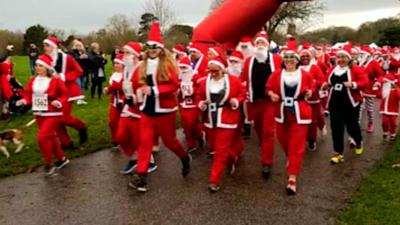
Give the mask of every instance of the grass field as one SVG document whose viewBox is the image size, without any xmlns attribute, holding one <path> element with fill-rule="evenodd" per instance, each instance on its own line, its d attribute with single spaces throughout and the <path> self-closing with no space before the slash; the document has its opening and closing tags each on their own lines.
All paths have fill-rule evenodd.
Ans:
<svg viewBox="0 0 400 225">
<path fill-rule="evenodd" d="M 34 118 L 29 111 L 27 114 L 13 118 L 8 124 L 4 121 L 0 121 L 0 130 L 4 130 L 6 128 L 21 128 L 24 132 L 24 141 L 26 145 L 23 151 L 18 154 L 13 154 L 14 146 L 9 146 L 9 151 L 11 155 L 10 159 L 7 159 L 0 153 L 0 177 L 8 176 L 29 171 L 41 165 L 42 163 L 42 158 L 38 147 L 36 138 L 37 132 L 37 128 L 36 123 L 30 127 L 26 128 L 23 126 Z M 87 97 L 88 105 L 74 105 L 74 110 L 73 114 L 82 119 L 88 124 L 89 134 L 89 141 L 78 149 L 73 151 L 65 152 L 70 158 L 77 157 L 96 151 L 103 149 L 110 146 L 110 136 L 108 126 L 108 97 L 103 97 L 102 101 L 96 99 L 92 100 Z M 25 85 L 28 81 L 30 77 L 29 66 L 27 57 L 16 56 L 12 59 L 15 64 L 15 69 L 14 73 L 19 81 Z M 77 134 L 74 130 L 69 130 L 69 133 L 75 142 L 75 145 L 78 146 L 77 139 L 78 141 Z M 106 67 L 106 75 L 109 76 L 111 72 L 111 65 L 109 62 Z"/>
<path fill-rule="evenodd" d="M 338 224 L 343 225 L 400 225 L 400 167 L 393 168 L 392 165 L 400 163 L 400 141 L 398 140 L 391 151 L 389 151 L 385 157 L 386 158 L 376 165 L 369 176 L 363 180 L 358 191 L 354 195 L 350 205 L 342 214 L 338 219 Z"/>
</svg>

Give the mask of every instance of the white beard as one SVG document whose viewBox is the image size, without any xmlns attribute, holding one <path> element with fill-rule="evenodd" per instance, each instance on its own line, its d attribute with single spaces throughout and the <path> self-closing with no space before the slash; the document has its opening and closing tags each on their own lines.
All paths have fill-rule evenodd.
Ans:
<svg viewBox="0 0 400 225">
<path fill-rule="evenodd" d="M 53 60 L 53 65 L 55 65 L 57 61 L 58 57 L 58 50 L 56 49 L 54 49 L 51 53 L 50 55 Z"/>
<path fill-rule="evenodd" d="M 383 71 L 384 70 L 389 70 L 390 66 L 390 61 L 384 61 L 382 64 Z"/>
<path fill-rule="evenodd" d="M 268 58 L 269 54 L 268 48 L 257 48 L 255 51 L 255 56 L 256 60 L 260 63 L 264 63 Z"/>
<path fill-rule="evenodd" d="M 400 53 L 394 53 L 393 56 L 396 60 L 399 60 L 400 58 Z"/>
<path fill-rule="evenodd" d="M 242 65 L 238 64 L 236 65 L 229 65 L 227 69 L 228 74 L 231 75 L 236 76 L 234 77 L 239 77 L 242 71 Z"/>
<path fill-rule="evenodd" d="M 186 83 L 187 82 L 191 82 L 193 74 L 193 69 L 189 68 L 191 69 L 182 70 L 180 71 L 179 78 L 181 81 Z"/>
<path fill-rule="evenodd" d="M 383 98 L 387 98 L 389 95 L 391 91 L 391 83 L 389 82 L 385 82 L 382 87 L 382 96 Z"/>
</svg>

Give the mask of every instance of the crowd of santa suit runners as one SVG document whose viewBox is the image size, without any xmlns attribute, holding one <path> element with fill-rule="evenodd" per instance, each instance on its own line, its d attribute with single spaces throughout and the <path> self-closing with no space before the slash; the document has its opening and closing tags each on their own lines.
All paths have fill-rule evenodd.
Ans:
<svg viewBox="0 0 400 225">
<path fill-rule="evenodd" d="M 113 71 L 103 92 L 109 96 L 109 125 L 113 147 L 124 153 L 127 163 L 121 167 L 121 174 L 133 174 L 128 185 L 139 192 L 148 192 L 148 176 L 158 169 L 153 156 L 159 151 L 161 142 L 181 160 L 181 173 L 184 178 L 189 175 L 192 162 L 191 152 L 204 151 L 212 161 L 210 171 L 208 188 L 210 192 L 218 192 L 223 182 L 224 174 L 232 175 L 238 167 L 245 148 L 244 142 L 254 131 L 260 150 L 260 173 L 264 179 L 269 179 L 273 173 L 275 142 L 277 141 L 285 154 L 287 162 L 287 182 L 284 186 L 288 195 L 296 194 L 305 151 L 318 151 L 317 138 L 328 138 L 327 120 L 330 120 L 330 135 L 332 139 L 331 156 L 326 163 L 339 164 L 344 162 L 344 150 L 350 150 L 361 157 L 367 146 L 363 146 L 362 122 L 366 122 L 367 133 L 371 133 L 381 128 L 385 142 L 396 140 L 400 94 L 398 75 L 400 71 L 400 48 L 374 45 L 356 46 L 349 42 L 332 44 L 298 43 L 295 37 L 288 35 L 285 46 L 279 46 L 269 38 L 265 31 L 258 32 L 255 37 L 242 37 L 235 49 L 227 49 L 217 44 L 205 48 L 202 43 L 176 44 L 170 51 L 164 46 L 159 24 L 153 22 L 146 43 L 129 42 L 121 46 L 122 51 L 113 58 Z M 43 54 L 36 60 L 35 73 L 25 88 L 22 99 L 17 101 L 16 106 L 30 105 L 39 129 L 37 139 L 45 164 L 45 176 L 52 176 L 69 163 L 64 151 L 72 142 L 65 127 L 71 127 L 78 131 L 81 144 L 87 141 L 87 124 L 72 114 L 73 102 L 82 99 L 83 94 L 77 82 L 83 71 L 75 59 L 61 50 L 57 37 L 48 37 L 43 42 Z M 176 123 L 178 114 L 184 137 L 183 143 L 177 138 Z M 7 95 L 7 72 L 1 75 L 2 96 Z M 2 71 L 8 71 L 12 66 L 8 61 L 1 64 Z M 376 121 L 373 113 L 379 107 L 380 121 Z M 361 120 L 361 115 L 366 115 L 366 119 Z"/>
</svg>

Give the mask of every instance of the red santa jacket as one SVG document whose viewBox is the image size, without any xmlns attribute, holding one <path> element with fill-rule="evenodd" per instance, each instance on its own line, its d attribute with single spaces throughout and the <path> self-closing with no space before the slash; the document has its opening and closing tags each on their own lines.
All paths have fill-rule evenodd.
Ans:
<svg viewBox="0 0 400 225">
<path fill-rule="evenodd" d="M 212 113 L 208 105 L 206 110 L 207 114 L 204 117 L 204 125 L 208 128 L 219 128 L 234 129 L 238 126 L 240 119 L 240 104 L 244 101 L 245 97 L 244 89 L 242 88 L 241 81 L 236 77 L 225 74 L 223 78 L 225 80 L 225 84 L 226 88 L 224 97 L 220 103 L 216 108 L 217 112 L 217 124 L 212 124 Z M 200 84 L 198 92 L 198 102 L 199 106 L 204 103 L 211 101 L 210 92 L 210 82 L 211 78 L 209 75 L 206 80 L 203 80 Z M 232 100 L 236 101 L 238 107 L 233 108 L 230 104 L 231 99 Z"/>
<path fill-rule="evenodd" d="M 155 113 L 169 113 L 177 111 L 178 107 L 177 94 L 179 87 L 179 82 L 177 72 L 172 68 L 168 69 L 169 73 L 169 80 L 161 80 L 160 75 L 156 74 L 152 76 L 154 85 L 152 88 L 152 92 L 154 93 L 155 97 Z M 135 95 L 143 95 L 137 91 L 140 87 L 147 85 L 140 80 L 140 75 L 141 69 L 139 65 L 139 68 L 135 70 L 133 77 L 133 87 Z M 145 95 L 142 102 L 138 101 L 141 105 L 140 106 L 140 110 L 144 109 L 146 102 L 146 95 Z M 142 98 L 137 96 L 139 100 Z"/>
<path fill-rule="evenodd" d="M 383 76 L 378 82 L 378 84 L 382 87 L 378 95 L 381 99 L 380 106 L 380 113 L 386 115 L 398 115 L 399 110 L 400 92 L 400 91 L 395 89 L 392 85 L 398 85 L 399 80 L 398 82 L 397 76 L 393 75 L 392 73 L 388 73 Z"/>
<path fill-rule="evenodd" d="M 246 58 L 243 69 L 241 77 L 242 81 L 246 84 L 246 89 L 248 93 L 249 101 L 249 102 L 253 103 L 254 101 L 253 97 L 252 82 L 252 75 L 253 77 L 252 71 L 254 60 L 256 60 L 255 56 L 251 56 L 251 57 Z M 282 66 L 282 60 L 280 56 L 279 55 L 270 53 L 269 56 L 270 61 L 270 66 L 272 73 L 275 71 L 280 70 Z"/>
<path fill-rule="evenodd" d="M 384 75 L 384 72 L 377 61 L 371 58 L 363 67 L 364 69 L 364 73 L 366 73 L 368 77 L 368 82 L 369 80 L 367 87 L 362 91 L 364 96 L 369 97 L 376 97 L 376 96 L 378 92 L 375 90 L 373 90 L 373 87 L 376 82 L 380 77 Z"/>
<path fill-rule="evenodd" d="M 118 107 L 118 104 L 123 104 L 124 100 L 123 83 L 123 74 L 121 73 L 114 72 L 111 76 L 109 80 L 109 85 L 107 89 L 107 94 L 111 95 L 110 96 L 110 105 L 111 105 L 116 108 Z"/>
<path fill-rule="evenodd" d="M 126 76 L 127 72 L 128 73 L 126 68 L 125 67 L 124 74 L 124 75 L 121 82 L 122 82 L 122 90 L 125 100 L 129 99 L 131 97 L 132 101 L 130 106 L 127 102 L 125 102 L 121 113 L 121 117 L 131 117 L 135 118 L 140 119 L 140 115 L 141 113 L 139 107 L 139 103 L 137 102 L 137 98 L 134 92 L 133 87 L 133 78 L 135 71 L 138 67 L 135 67 L 129 76 Z"/>
<path fill-rule="evenodd" d="M 298 69 L 295 76 L 299 77 L 298 78 L 298 83 L 293 101 L 296 116 L 296 120 L 298 124 L 310 124 L 312 121 L 312 111 L 311 107 L 304 98 L 306 92 L 310 90 L 314 90 L 314 81 L 312 76 L 307 72 L 303 70 Z M 286 73 L 285 70 L 276 70 L 271 76 L 268 81 L 266 85 L 267 95 L 269 90 L 280 96 L 281 102 L 276 105 L 275 121 L 279 123 L 285 123 L 284 114 L 285 116 L 284 109 L 286 98 L 284 88 L 284 83 L 283 74 Z"/>
<path fill-rule="evenodd" d="M 81 91 L 81 89 L 76 81 L 83 74 L 83 70 L 82 69 L 76 60 L 70 55 L 66 54 L 62 52 L 59 52 L 58 57 L 61 57 L 61 59 L 57 59 L 55 67 L 62 81 L 64 81 L 66 86 L 68 90 L 68 97 L 69 95 L 68 101 L 73 101 L 85 98 Z"/>
<path fill-rule="evenodd" d="M 400 73 L 399 74 L 400 66 L 400 59 L 396 59 L 395 57 L 391 56 L 389 60 L 390 60 L 389 68 L 389 72 L 395 75 L 399 75 Z"/>
<path fill-rule="evenodd" d="M 199 79 L 207 76 L 208 61 L 205 55 L 202 55 L 198 60 L 196 64 L 193 69 L 194 79 L 196 82 Z"/>
<path fill-rule="evenodd" d="M 346 89 L 349 91 L 347 91 L 349 98 L 351 102 L 354 107 L 358 106 L 359 104 L 363 102 L 363 97 L 361 93 L 361 91 L 367 87 L 369 83 L 368 76 L 365 74 L 363 69 L 356 65 L 351 65 L 353 66 L 350 66 L 347 72 L 348 80 L 349 81 L 353 83 L 353 88 L 351 89 Z M 327 82 L 329 84 L 331 84 L 330 81 L 333 74 L 338 66 L 331 68 L 329 72 L 328 71 Z M 329 93 L 328 99 L 328 103 L 326 104 L 329 104 L 330 99 L 332 92 L 333 87 L 331 87 Z"/>
<path fill-rule="evenodd" d="M 63 115 L 62 111 L 62 107 L 64 103 L 68 100 L 68 91 L 64 83 L 61 79 L 55 77 L 51 78 L 35 76 L 27 84 L 23 98 L 26 104 L 32 105 L 32 110 L 34 115 L 39 116 L 61 116 Z M 44 94 L 48 110 L 38 111 L 34 111 L 34 105 L 42 103 L 37 103 L 34 101 L 41 101 L 43 104 L 43 99 L 37 99 L 37 97 L 43 96 Z M 53 106 L 51 102 L 56 101 L 58 105 L 58 107 Z"/>
<path fill-rule="evenodd" d="M 4 100 L 9 100 L 12 96 L 13 95 L 12 88 L 10 83 L 10 79 L 12 75 L 13 77 L 13 63 L 9 62 L 5 61 L 7 62 L 0 63 L 0 89 L 2 98 L 6 99 Z"/>
<path fill-rule="evenodd" d="M 314 83 L 315 90 L 313 90 L 313 94 L 311 98 L 306 101 L 311 104 L 316 104 L 320 103 L 320 96 L 319 91 L 322 85 L 325 81 L 325 77 L 322 71 L 318 65 L 314 64 L 310 64 L 309 66 L 301 66 L 302 69 L 307 72 L 312 76 Z"/>
</svg>

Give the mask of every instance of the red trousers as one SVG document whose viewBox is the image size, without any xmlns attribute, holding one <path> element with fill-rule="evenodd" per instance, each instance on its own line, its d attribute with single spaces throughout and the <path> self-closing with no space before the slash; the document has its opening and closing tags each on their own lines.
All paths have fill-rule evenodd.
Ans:
<svg viewBox="0 0 400 225">
<path fill-rule="evenodd" d="M 139 144 L 140 140 L 140 119 L 131 117 L 121 117 L 119 120 L 115 137 L 115 143 L 119 144 L 123 151 L 128 157 L 132 157 L 134 152 L 138 149 Z"/>
<path fill-rule="evenodd" d="M 138 151 L 138 155 L 137 174 L 146 174 L 148 169 L 149 164 L 152 153 L 152 149 L 154 145 L 154 138 L 157 133 L 160 136 L 165 146 L 177 155 L 181 160 L 186 158 L 189 155 L 185 152 L 183 147 L 176 137 L 176 112 L 155 116 L 151 116 L 144 114 L 141 115 L 140 124 L 140 142 Z"/>
<path fill-rule="evenodd" d="M 398 116 L 396 115 L 386 115 L 382 114 L 382 125 L 383 133 L 387 135 L 388 134 L 390 133 L 390 135 L 396 135 L 397 131 Z"/>
<path fill-rule="evenodd" d="M 109 126 L 111 134 L 112 140 L 113 143 L 117 143 L 116 138 L 117 130 L 120 118 L 120 117 L 122 110 L 111 105 L 110 104 L 109 111 Z"/>
<path fill-rule="evenodd" d="M 316 141 L 317 137 L 317 133 L 318 129 L 323 129 L 325 125 L 325 119 L 323 114 L 321 110 L 322 110 L 321 102 L 317 104 L 310 104 L 312 108 L 312 122 L 309 126 L 308 135 L 308 140 L 311 141 Z"/>
<path fill-rule="evenodd" d="M 199 112 L 197 108 L 180 108 L 180 118 L 181 126 L 183 129 L 188 148 L 192 148 L 196 147 L 196 140 L 198 140 L 202 138 L 202 133 L 201 129 L 199 125 Z"/>
<path fill-rule="evenodd" d="M 328 97 L 323 97 L 325 98 L 320 98 L 321 104 L 321 106 L 325 113 L 326 110 L 327 112 L 328 110 Z"/>
<path fill-rule="evenodd" d="M 287 159 L 287 170 L 288 174 L 293 175 L 299 175 L 301 171 L 302 163 L 305 150 L 307 136 L 308 124 L 297 124 L 296 120 L 295 115 L 289 112 L 285 112 L 285 120 L 283 124 L 277 122 L 277 137 L 286 155 Z"/>
<path fill-rule="evenodd" d="M 38 134 L 37 138 L 39 147 L 43 156 L 45 163 L 51 164 L 53 160 L 54 154 L 58 160 L 62 160 L 64 156 L 64 153 L 61 146 L 56 134 L 56 130 L 61 126 L 61 117 L 50 117 L 36 116 L 35 118 L 38 126 Z"/>
<path fill-rule="evenodd" d="M 270 166 L 273 164 L 274 150 L 275 126 L 274 114 L 275 108 L 274 104 L 265 100 L 256 100 L 251 106 L 252 117 L 254 121 L 254 125 L 256 132 L 261 144 L 261 149 L 262 153 L 261 156 L 262 160 L 262 164 Z"/>
<path fill-rule="evenodd" d="M 57 131 L 57 135 L 59 138 L 62 145 L 67 146 L 71 145 L 72 141 L 67 132 L 67 131 L 66 127 L 70 127 L 75 129 L 78 130 L 86 128 L 86 124 L 84 122 L 77 118 L 72 116 L 72 102 L 64 102 L 63 105 L 63 109 L 62 107 L 63 114 L 62 118 L 61 125 Z"/>
<path fill-rule="evenodd" d="M 237 157 L 238 152 L 235 152 L 235 150 L 232 146 L 233 142 L 235 142 L 236 129 L 212 128 L 214 129 L 208 129 L 208 136 L 212 138 L 213 142 L 212 146 L 215 153 L 213 157 L 213 160 L 211 168 L 211 172 L 209 182 L 213 184 L 220 184 L 224 171 L 227 165 L 236 161 L 238 156 Z"/>
</svg>

